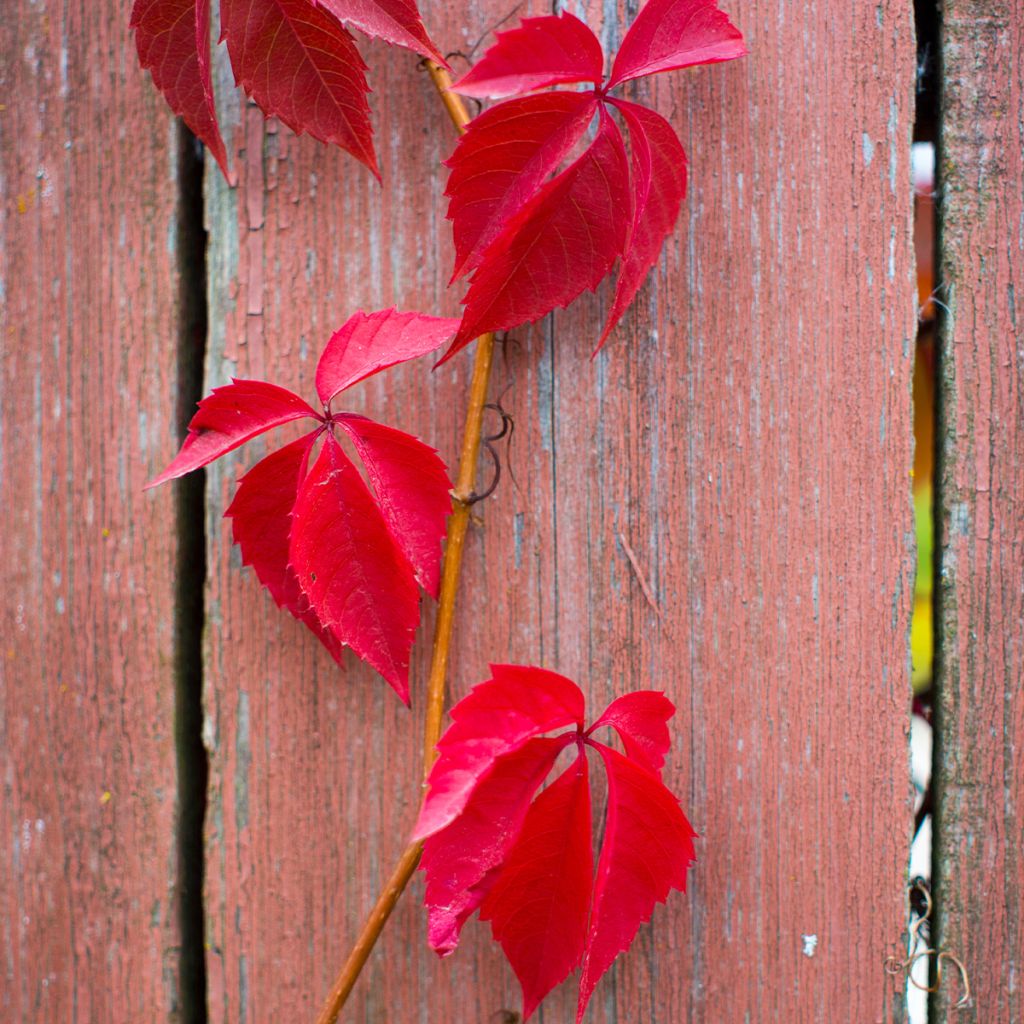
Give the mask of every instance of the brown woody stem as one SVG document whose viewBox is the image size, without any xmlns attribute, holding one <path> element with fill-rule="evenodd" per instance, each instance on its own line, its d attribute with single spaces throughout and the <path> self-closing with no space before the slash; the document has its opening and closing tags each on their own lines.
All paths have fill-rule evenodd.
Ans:
<svg viewBox="0 0 1024 1024">
<path fill-rule="evenodd" d="M 447 536 L 429 676 L 423 751 L 423 776 L 425 780 L 435 759 L 444 710 L 447 671 L 456 600 L 482 433 L 482 424 L 492 365 L 494 342 L 492 333 L 478 338 L 476 350 L 458 474 L 453 493 L 454 508 L 447 525 Z M 390 915 L 416 869 L 422 852 L 422 843 L 416 842 L 406 848 L 365 923 L 353 948 L 339 974 L 317 1019 L 317 1024 L 334 1024 Z M 446 71 L 434 62 L 427 62 L 427 69 L 452 120 L 461 134 L 470 118 L 461 98 L 448 90 L 450 79 Z"/>
</svg>

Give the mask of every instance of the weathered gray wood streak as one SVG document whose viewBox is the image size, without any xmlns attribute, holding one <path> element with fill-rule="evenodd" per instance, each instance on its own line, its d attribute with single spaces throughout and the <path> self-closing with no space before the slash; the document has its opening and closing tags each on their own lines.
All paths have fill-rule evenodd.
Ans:
<svg viewBox="0 0 1024 1024">
<path fill-rule="evenodd" d="M 692 159 L 692 185 L 680 226 L 627 323 L 595 362 L 588 361 L 608 292 L 515 335 L 498 365 L 495 389 L 518 425 L 501 486 L 471 538 L 456 634 L 452 687 L 458 697 L 498 659 L 543 663 L 578 678 L 596 704 L 637 686 L 666 689 L 679 708 L 669 773 L 702 836 L 689 897 L 672 899 L 597 993 L 590 1021 L 894 1020 L 902 1015 L 882 961 L 902 947 L 908 838 L 909 622 L 912 590 L 911 379 L 915 318 L 909 158 L 914 76 L 912 9 L 905 3 L 843 5 L 754 0 L 730 5 L 754 52 L 741 63 L 666 77 L 639 90 L 678 126 Z M 414 714 L 352 659 L 341 673 L 240 567 L 221 516 L 238 472 L 258 457 L 249 449 L 210 473 L 207 704 L 212 781 L 207 898 L 212 1020 L 255 1021 L 310 1018 L 404 841 L 416 813 L 422 693 L 432 610 L 427 607 L 413 672 Z M 257 109 L 229 99 L 223 104 L 239 188 L 208 177 L 211 323 L 210 387 L 234 374 L 269 378 L 312 395 L 312 367 L 330 332 L 355 309 L 395 305 L 452 313 L 458 297 L 444 290 L 451 257 L 439 162 L 453 147 L 453 131 L 412 56 L 368 46 L 384 188 L 347 157 L 265 124 Z M 349 1021 L 494 1021 L 497 1009 L 519 1006 L 516 985 L 482 926 L 472 924 L 456 957 L 440 963 L 426 947 L 419 886 L 400 906 L 350 1005 Z M 353 397 L 353 407 L 422 434 L 454 462 L 469 365 L 463 357 L 433 375 L 421 364 L 378 378 Z M 467 47 L 509 8 L 491 0 L 477 5 L 425 3 L 425 18 L 443 48 Z M 628 16 L 593 3 L 580 10 L 614 45 Z M 540 1020 L 569 1020 L 573 996 L 567 985 L 549 1000 Z M 659 604 L 660 618 L 645 600 L 623 545 L 631 546 Z"/>
<path fill-rule="evenodd" d="M 944 91 L 940 178 L 941 251 L 946 313 L 942 331 L 939 521 L 941 531 L 938 687 L 940 706 L 937 857 L 941 892 L 938 944 L 962 958 L 968 968 L 975 999 L 968 1010 L 948 1011 L 960 995 L 954 979 L 944 987 L 938 1020 L 1024 1022 L 1024 934 L 1020 918 L 1024 903 L 1024 821 L 1020 802 L 1024 775 L 1024 379 L 1024 333 L 1017 310 L 1024 293 L 1024 3 L 951 0 L 944 5 Z"/>
</svg>

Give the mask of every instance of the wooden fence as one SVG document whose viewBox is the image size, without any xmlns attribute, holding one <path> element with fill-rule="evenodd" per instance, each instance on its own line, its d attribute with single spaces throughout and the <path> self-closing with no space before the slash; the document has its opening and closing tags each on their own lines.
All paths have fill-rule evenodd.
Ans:
<svg viewBox="0 0 1024 1024">
<path fill-rule="evenodd" d="M 223 515 L 232 481 L 257 455 L 245 450 L 207 472 L 205 587 L 193 506 L 172 488 L 141 490 L 174 453 L 206 295 L 205 390 L 234 376 L 265 377 L 309 394 L 319 348 L 351 311 L 391 306 L 455 313 L 441 167 L 454 136 L 414 57 L 369 45 L 383 188 L 349 158 L 276 126 L 231 90 L 231 73 L 218 53 L 217 83 L 237 188 L 208 168 L 200 204 L 174 122 L 134 57 L 124 2 L 13 0 L 0 23 L 0 508 L 0 638 L 0 1020 L 83 1023 L 201 1019 L 179 984 L 200 950 L 179 924 L 175 696 L 197 669 L 188 602 L 202 596 L 203 740 L 210 755 L 203 906 L 208 1020 L 250 1024 L 311 1019 L 415 820 L 424 674 L 433 610 L 427 607 L 413 668 L 413 713 L 353 658 L 341 673 L 299 625 L 277 611 L 232 547 Z M 672 898 L 596 992 L 591 1022 L 901 1021 L 903 994 L 882 963 L 906 948 L 906 876 L 911 829 L 909 628 L 914 579 L 911 386 L 916 315 L 910 160 L 916 69 L 912 4 L 735 0 L 727 7 L 750 41 L 751 57 L 642 87 L 679 130 L 692 160 L 691 187 L 678 228 L 625 325 L 596 360 L 588 361 L 607 291 L 516 333 L 499 359 L 494 389 L 517 425 L 500 486 L 471 534 L 456 631 L 452 692 L 460 696 L 497 661 L 539 662 L 577 678 L 595 702 L 644 685 L 666 690 L 680 709 L 668 775 L 701 835 L 689 894 Z M 966 1010 L 940 998 L 935 1020 L 1024 1022 L 1024 820 L 1024 332 L 1017 322 L 1024 289 L 1024 1 L 945 0 L 940 259 L 945 289 L 940 392 L 937 853 L 939 942 L 965 961 L 975 998 Z M 427 947 L 419 883 L 401 904 L 354 995 L 347 1020 L 493 1022 L 518 1005 L 518 987 L 483 925 L 470 924 L 458 954 L 442 963 Z M 461 357 L 431 375 L 417 364 L 366 384 L 352 406 L 428 438 L 454 464 L 469 367 Z M 467 49 L 511 8 L 500 0 L 448 5 L 425 0 L 424 16 L 442 47 Z M 578 9 L 612 46 L 636 9 L 588 2 Z M 541 1022 L 569 1021 L 574 1002 L 568 985 L 545 1002 Z M 208 231 L 205 269 L 194 246 L 200 213 Z"/>
</svg>

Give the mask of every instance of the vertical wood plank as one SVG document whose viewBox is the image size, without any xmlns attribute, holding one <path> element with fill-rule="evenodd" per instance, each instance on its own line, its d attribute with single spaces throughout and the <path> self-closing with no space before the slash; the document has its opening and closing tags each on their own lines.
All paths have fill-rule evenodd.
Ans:
<svg viewBox="0 0 1024 1024">
<path fill-rule="evenodd" d="M 745 62 L 664 78 L 639 90 L 679 127 L 692 159 L 691 190 L 679 228 L 628 324 L 593 363 L 589 359 L 608 291 L 515 336 L 497 362 L 495 390 L 517 422 L 499 493 L 479 507 L 482 524 L 471 536 L 455 641 L 452 690 L 458 698 L 499 659 L 541 663 L 577 677 L 597 705 L 638 686 L 665 689 L 680 708 L 670 774 L 703 838 L 689 896 L 671 900 L 596 994 L 589 1021 L 900 1020 L 900 996 L 881 966 L 901 948 L 911 811 L 908 763 L 909 627 L 913 582 L 911 383 L 915 326 L 910 155 L 914 70 L 912 11 L 905 3 L 844 6 L 762 0 L 730 5 L 754 52 Z M 433 613 L 427 607 L 413 674 L 414 714 L 353 658 L 340 673 L 299 626 L 279 613 L 240 564 L 221 519 L 234 479 L 264 450 L 254 445 L 210 473 L 207 712 L 212 775 L 208 891 L 212 1019 L 238 1021 L 311 1018 L 410 829 L 416 812 L 422 690 Z M 382 190 L 350 159 L 277 129 L 249 105 L 225 104 L 240 181 L 237 191 L 209 176 L 211 336 L 208 387 L 235 375 L 266 377 L 311 394 L 314 362 L 331 331 L 355 309 L 392 305 L 452 313 L 458 297 L 443 290 L 451 258 L 438 164 L 454 137 L 413 57 L 368 46 L 385 185 Z M 419 884 L 398 909 L 346 1012 L 349 1021 L 493 1021 L 520 1004 L 517 987 L 482 925 L 470 923 L 457 955 L 441 963 L 427 950 Z M 352 407 L 423 435 L 454 461 L 469 363 L 462 358 L 436 372 L 410 366 L 367 383 Z M 426 20 L 443 48 L 466 47 L 509 10 L 495 1 L 453 9 L 425 2 Z M 614 46 L 628 15 L 593 3 L 580 9 Z M 537 1015 L 542 1023 L 568 1020 L 575 1000 L 567 985 Z M 625 548 L 630 545 L 661 612 L 649 607 Z"/>
<path fill-rule="evenodd" d="M 1019 800 L 1024 771 L 1024 707 L 1020 699 L 1024 673 L 1024 356 L 1017 304 L 1024 293 L 1024 6 L 1017 0 L 994 3 L 953 0 L 943 5 L 943 112 L 941 128 L 940 199 L 941 264 L 946 314 L 942 327 L 939 458 L 940 571 L 938 653 L 937 871 L 940 894 L 938 943 L 964 960 L 975 996 L 971 1008 L 949 1012 L 959 996 L 954 970 L 939 999 L 939 1019 L 1022 1022 L 1024 1010 L 1020 976 L 1024 961 L 1021 914 L 1024 909 L 1024 821 Z"/>
<path fill-rule="evenodd" d="M 178 276 L 175 259 L 178 208 L 176 124 L 133 58 L 124 3 L 19 0 L 6 6 L 0 24 L 0 497 L 5 523 L 0 535 L 0 794 L 0 1020 L 90 1024 L 170 1020 L 177 1014 L 177 943 L 172 645 L 175 547 L 172 493 L 144 495 L 141 487 L 175 449 Z"/>
</svg>

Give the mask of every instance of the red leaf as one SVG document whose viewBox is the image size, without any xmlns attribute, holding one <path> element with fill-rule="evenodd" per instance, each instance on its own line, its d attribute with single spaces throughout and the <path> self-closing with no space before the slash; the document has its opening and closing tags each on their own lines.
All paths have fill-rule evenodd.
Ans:
<svg viewBox="0 0 1024 1024">
<path fill-rule="evenodd" d="M 608 88 L 636 78 L 670 70 L 725 61 L 744 56 L 747 52 L 742 35 L 732 24 L 725 13 L 717 9 L 716 0 L 648 0 L 625 35 L 614 62 Z"/>
<path fill-rule="evenodd" d="M 177 458 L 149 487 L 202 466 L 274 426 L 307 416 L 317 420 L 317 430 L 265 457 L 245 475 L 227 512 L 244 558 L 276 600 L 315 632 L 337 661 L 345 645 L 379 671 L 408 703 L 408 662 L 413 633 L 419 621 L 417 578 L 431 593 L 437 593 L 441 539 L 450 505 L 450 481 L 436 451 L 414 437 L 353 414 L 320 415 L 291 391 L 262 381 L 236 380 L 202 400 Z M 453 331 L 458 321 L 389 312 L 355 315 L 318 368 L 318 383 L 340 387 L 440 345 Z M 351 437 L 377 493 L 376 501 L 333 434 L 340 427 Z M 311 475 L 307 475 L 308 457 L 317 438 L 326 433 L 326 441 Z"/>
<path fill-rule="evenodd" d="M 445 533 L 447 516 L 451 513 L 450 485 L 445 466 L 434 450 L 413 436 L 354 414 L 335 416 L 334 422 L 347 432 L 365 466 L 385 520 L 399 546 L 414 569 L 417 581 L 433 598 L 438 596 L 441 540 Z"/>
<path fill-rule="evenodd" d="M 663 693 L 652 691 L 640 691 L 627 694 L 613 701 L 587 732 L 588 737 L 598 728 L 609 726 L 614 728 L 622 741 L 629 758 L 648 767 L 655 772 L 660 772 L 671 743 L 667 722 L 674 714 L 675 708 Z"/>
<path fill-rule="evenodd" d="M 307 132 L 323 142 L 335 143 L 364 163 L 376 176 L 380 177 L 373 146 L 364 64 L 350 34 L 328 13 L 309 0 L 221 0 L 222 37 L 226 42 L 237 82 L 252 96 L 266 115 L 276 115 L 297 133 Z"/>
<path fill-rule="evenodd" d="M 632 156 L 633 216 L 628 240 L 619 273 L 613 305 L 597 346 L 598 351 L 632 302 L 649 271 L 659 258 L 664 240 L 673 230 L 686 189 L 686 154 L 672 126 L 652 109 L 624 101 L 612 100 L 625 118 L 630 135 Z"/>
<path fill-rule="evenodd" d="M 150 488 L 204 466 L 261 433 L 287 422 L 307 416 L 319 419 L 318 414 L 298 396 L 284 388 L 261 381 L 234 379 L 232 384 L 214 389 L 211 395 L 199 402 L 199 408 L 189 424 L 189 432 L 178 455 L 162 473 L 145 486 Z"/>
<path fill-rule="evenodd" d="M 308 626 L 338 662 L 341 658 L 341 646 L 333 635 L 325 629 L 302 591 L 297 578 L 289 563 L 289 538 L 298 488 L 306 473 L 309 454 L 321 431 L 317 430 L 271 453 L 250 469 L 240 480 L 234 498 L 225 515 L 233 520 L 233 538 L 240 548 L 244 564 L 252 566 L 258 578 L 278 604 Z"/>
<path fill-rule="evenodd" d="M 529 810 L 520 833 L 489 893 L 480 906 L 480 920 L 491 921 L 493 937 L 500 943 L 523 988 L 523 1019 L 529 1018 L 545 995 L 579 965 L 584 948 L 593 880 L 590 797 L 585 749 L 581 749 L 573 765 L 539 796 Z"/>
<path fill-rule="evenodd" d="M 452 282 L 479 265 L 485 251 L 506 227 L 511 217 L 522 209 L 583 136 L 598 106 L 596 98 L 588 94 L 571 92 L 549 92 L 501 103 L 474 119 L 448 162 L 451 172 L 445 193 L 451 197 L 447 217 L 452 221 L 456 255 Z"/>
<path fill-rule="evenodd" d="M 542 187 L 496 240 L 471 280 L 461 327 L 441 363 L 484 332 L 502 330 L 539 319 L 555 308 L 567 305 L 583 291 L 597 287 L 623 249 L 630 212 L 629 173 L 625 149 L 618 129 L 602 108 L 600 128 L 593 144 L 566 170 Z"/>
<path fill-rule="evenodd" d="M 451 171 L 447 188 L 456 252 L 452 282 L 473 270 L 461 327 L 441 364 L 483 332 L 509 329 L 537 320 L 598 284 L 619 256 L 623 260 L 612 308 L 598 350 L 629 306 L 673 226 L 685 191 L 685 153 L 670 126 L 651 110 L 608 97 L 608 89 L 634 78 L 674 68 L 732 59 L 746 53 L 742 37 L 712 0 L 649 0 L 622 42 L 609 83 L 601 86 L 603 58 L 597 38 L 582 22 L 568 14 L 525 19 L 517 29 L 499 33 L 494 47 L 452 88 L 472 96 L 502 96 L 566 82 L 588 81 L 596 85 L 592 92 L 551 92 L 501 103 L 473 119 L 449 163 Z M 549 180 L 584 135 L 595 107 L 600 110 L 600 129 L 592 146 L 563 172 Z M 619 133 L 608 113 L 609 103 L 618 107 L 629 126 L 632 143 L 631 168 Z"/>
<path fill-rule="evenodd" d="M 336 19 L 344 24 L 353 26 L 372 38 L 379 38 L 389 43 L 404 47 L 447 67 L 447 63 L 428 36 L 422 22 L 417 6 L 413 0 L 313 0 L 317 4 L 330 12 Z"/>
<path fill-rule="evenodd" d="M 153 80 L 174 112 L 182 118 L 194 134 L 205 144 L 219 164 L 226 179 L 233 183 L 228 167 L 226 150 L 217 123 L 212 83 L 209 44 L 210 21 L 209 0 L 135 0 L 129 25 L 136 31 L 136 44 L 141 66 L 151 71 Z"/>
<path fill-rule="evenodd" d="M 359 473 L 332 435 L 328 435 L 317 461 L 300 486 L 294 510 L 289 557 L 302 589 L 325 627 L 382 675 L 407 704 L 409 655 L 419 616 L 418 593 L 408 561 L 400 550 Z"/>
<path fill-rule="evenodd" d="M 428 878 L 424 903 L 430 908 L 429 943 L 440 955 L 446 956 L 455 949 L 463 923 L 478 908 L 497 876 L 497 871 L 518 834 L 534 794 L 550 772 L 559 753 L 571 739 L 571 735 L 560 739 L 541 737 L 531 739 L 517 749 L 496 759 L 482 777 L 459 816 L 445 828 L 425 839 L 421 865 Z"/>
<path fill-rule="evenodd" d="M 577 1022 L 581 1021 L 595 986 L 619 953 L 628 949 L 641 923 L 649 920 L 656 903 L 665 901 L 671 888 L 685 891 L 687 872 L 695 858 L 693 840 L 696 836 L 674 796 L 655 775 L 612 749 L 594 743 L 604 761 L 608 777 L 608 805 L 604 841 L 598 865 L 589 932 L 580 985 Z"/>
<path fill-rule="evenodd" d="M 475 688 L 451 712 L 453 723 L 441 740 L 414 838 L 426 838 L 423 855 L 431 945 L 445 956 L 455 948 L 464 922 L 477 907 L 502 945 L 522 985 L 526 1018 L 548 991 L 582 963 L 578 1014 L 581 1018 L 596 983 L 672 888 L 683 889 L 694 855 L 693 832 L 678 803 L 657 775 L 670 742 L 665 722 L 675 710 L 664 695 L 646 690 L 616 699 L 585 733 L 582 728 L 582 694 L 571 680 L 530 666 L 492 666 L 493 678 Z M 608 806 L 596 883 L 592 872 L 591 815 L 585 756 L 587 746 L 599 751 L 608 776 Z M 524 811 L 563 747 L 575 743 L 580 751 L 574 764 Z M 611 725 L 621 734 L 625 756 L 592 739 L 593 731 Z M 553 738 L 540 735 L 567 727 L 571 730 Z"/>
<path fill-rule="evenodd" d="M 497 33 L 496 41 L 473 68 L 452 86 L 452 90 L 472 97 L 502 97 L 526 92 L 558 83 L 591 82 L 599 85 L 603 76 L 604 57 L 600 42 L 588 26 L 570 13 L 523 19 L 517 28 Z"/>
<path fill-rule="evenodd" d="M 429 796 L 422 809 L 413 838 L 422 839 L 449 825 L 462 811 L 475 786 L 497 758 L 517 749 L 535 736 L 570 725 L 582 728 L 584 717 L 584 698 L 575 683 L 563 676 L 539 668 L 510 665 L 491 665 L 492 679 L 478 685 L 451 711 L 452 724 L 438 743 L 439 757 L 429 776 Z"/>
<path fill-rule="evenodd" d="M 434 351 L 458 330 L 458 319 L 432 317 L 416 312 L 399 312 L 395 308 L 371 313 L 358 312 L 348 319 L 333 335 L 321 355 L 316 372 L 317 393 L 325 407 L 343 390 L 387 368 Z"/>
</svg>

